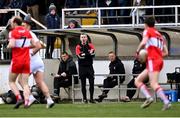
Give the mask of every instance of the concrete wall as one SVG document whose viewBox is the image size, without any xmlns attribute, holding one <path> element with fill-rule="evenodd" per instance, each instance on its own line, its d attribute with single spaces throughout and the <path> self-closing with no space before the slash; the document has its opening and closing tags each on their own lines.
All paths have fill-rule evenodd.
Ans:
<svg viewBox="0 0 180 118">
<path fill-rule="evenodd" d="M 51 75 L 51 73 L 57 73 L 59 64 L 59 60 L 52 59 L 54 60 L 44 60 L 45 66 L 45 81 L 47 84 L 49 88 L 51 93 L 53 92 L 53 78 Z M 160 77 L 159 82 L 161 82 L 162 83 L 167 81 L 166 73 L 173 72 L 175 67 L 180 67 L 180 60 L 165 60 L 164 65 L 164 67 L 161 73 L 160 72 Z M 7 92 L 5 91 L 9 90 L 8 81 L 8 71 L 9 65 L 1 65 L 0 70 L 0 93 Z M 93 65 L 95 70 L 95 74 L 108 74 L 109 72 L 108 68 L 109 62 L 110 61 L 104 60 L 102 61 L 94 61 L 94 63 Z M 131 74 L 133 65 L 133 60 L 123 60 L 124 66 L 125 64 L 125 69 L 127 74 Z M 112 90 L 114 91 L 110 91 L 108 98 L 117 98 L 117 90 Z M 104 76 L 100 77 L 95 77 L 95 83 L 100 84 L 103 82 Z M 63 98 L 67 98 L 68 96 L 63 89 L 61 89 L 62 91 L 61 97 Z M 81 98 L 81 93 L 82 92 L 78 91 L 76 93 L 76 98 Z M 101 92 L 101 91 L 96 89 L 95 94 L 95 99 Z M 30 81 L 29 79 L 30 85 L 32 85 L 35 83 L 32 77 L 30 77 Z M 126 79 L 124 83 L 128 83 L 132 77 L 126 77 Z M 126 91 L 121 91 L 121 95 L 125 95 Z M 126 87 L 125 85 L 124 87 Z"/>
</svg>

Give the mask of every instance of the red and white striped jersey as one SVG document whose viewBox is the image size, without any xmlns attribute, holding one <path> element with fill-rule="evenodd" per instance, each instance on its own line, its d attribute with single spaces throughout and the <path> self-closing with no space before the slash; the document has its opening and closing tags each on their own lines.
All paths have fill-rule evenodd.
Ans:
<svg viewBox="0 0 180 118">
<path fill-rule="evenodd" d="M 147 38 L 143 38 L 143 43 L 144 41 L 146 45 L 145 46 L 146 50 L 147 48 L 148 54 L 148 58 L 162 58 L 162 53 L 163 47 L 165 43 L 163 38 L 161 34 L 154 28 L 147 28 L 149 29 L 145 29 L 143 33 L 143 37 L 149 37 Z"/>
<path fill-rule="evenodd" d="M 30 61 L 30 54 L 29 50 L 31 45 L 31 41 L 32 37 L 29 31 L 30 30 L 28 30 L 21 26 L 18 26 L 9 33 L 9 40 L 15 40 L 15 47 L 12 48 L 12 61 L 15 62 L 19 62 Z"/>
</svg>

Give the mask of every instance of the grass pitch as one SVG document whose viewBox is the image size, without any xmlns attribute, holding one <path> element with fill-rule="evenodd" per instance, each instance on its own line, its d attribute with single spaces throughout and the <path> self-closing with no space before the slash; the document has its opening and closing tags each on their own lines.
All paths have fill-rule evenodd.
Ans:
<svg viewBox="0 0 180 118">
<path fill-rule="evenodd" d="M 35 104 L 30 107 L 31 108 L 25 109 L 22 106 L 18 109 L 13 109 L 13 105 L 8 105 L 6 104 L 0 105 L 0 117 L 180 117 L 180 103 L 173 103 L 171 109 L 166 111 L 161 111 L 162 106 L 163 104 L 159 102 L 158 103 L 154 103 L 149 107 L 145 109 L 141 109 L 140 107 L 141 103 L 137 103 L 132 102 L 128 103 L 110 103 L 90 104 L 57 104 L 51 109 L 47 109 L 45 108 L 45 104 Z"/>
</svg>

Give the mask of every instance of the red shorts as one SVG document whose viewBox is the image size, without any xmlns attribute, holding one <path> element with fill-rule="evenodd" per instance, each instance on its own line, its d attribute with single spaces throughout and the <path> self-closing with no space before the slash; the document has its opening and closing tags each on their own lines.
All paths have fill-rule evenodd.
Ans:
<svg viewBox="0 0 180 118">
<path fill-rule="evenodd" d="M 28 61 L 20 62 L 22 63 L 14 62 L 12 60 L 10 70 L 12 73 L 17 73 L 17 74 L 21 73 L 25 73 L 29 74 L 30 72 L 30 62 Z"/>
<path fill-rule="evenodd" d="M 163 64 L 163 60 L 161 59 L 148 59 L 146 64 L 146 68 L 147 68 L 149 72 L 153 72 L 156 71 L 160 72 L 162 70 Z"/>
</svg>

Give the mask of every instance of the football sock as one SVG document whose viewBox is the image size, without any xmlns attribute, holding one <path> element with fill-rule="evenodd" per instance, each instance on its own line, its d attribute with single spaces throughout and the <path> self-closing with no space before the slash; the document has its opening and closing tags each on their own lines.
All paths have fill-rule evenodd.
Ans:
<svg viewBox="0 0 180 118">
<path fill-rule="evenodd" d="M 23 98 L 21 96 L 19 93 L 17 96 L 16 94 L 16 99 L 17 101 Z"/>
<path fill-rule="evenodd" d="M 140 91 L 144 94 L 146 98 L 150 98 L 151 96 L 146 86 L 147 85 L 142 84 L 139 88 L 140 88 Z"/>
<path fill-rule="evenodd" d="M 169 102 L 169 101 L 165 95 L 163 89 L 160 87 L 159 86 L 156 90 L 157 95 L 159 96 L 164 103 L 164 104 L 168 104 Z"/>
</svg>

